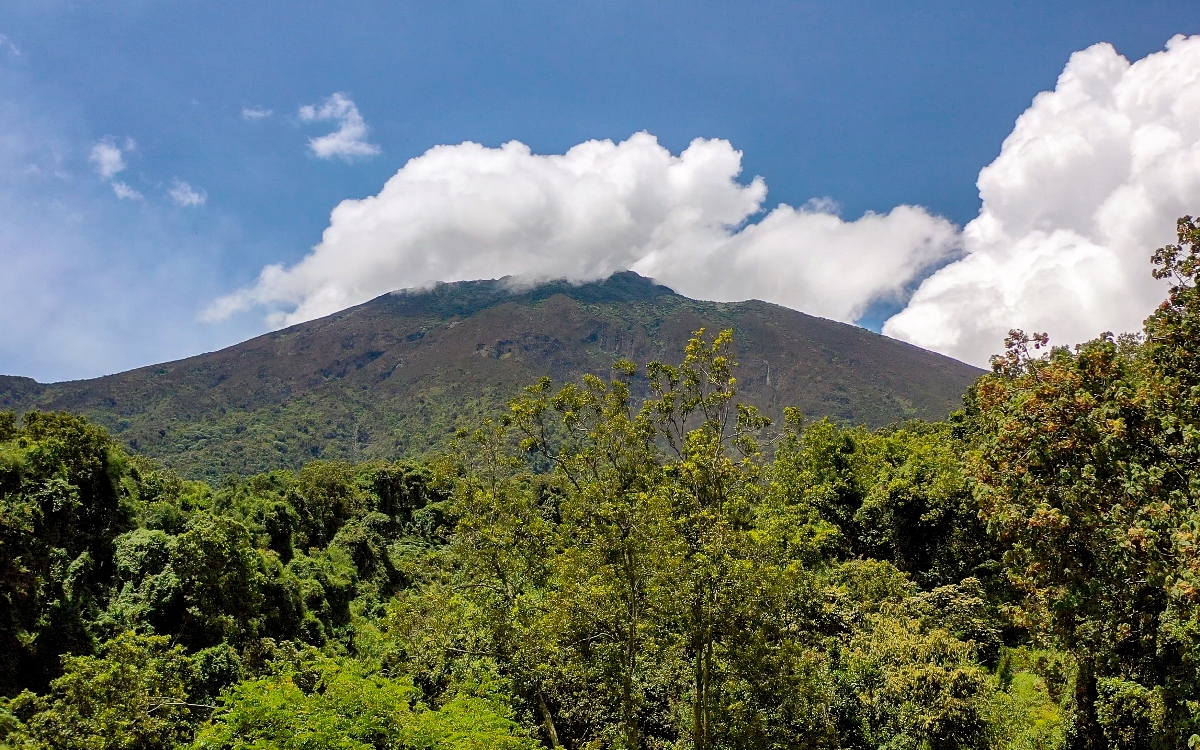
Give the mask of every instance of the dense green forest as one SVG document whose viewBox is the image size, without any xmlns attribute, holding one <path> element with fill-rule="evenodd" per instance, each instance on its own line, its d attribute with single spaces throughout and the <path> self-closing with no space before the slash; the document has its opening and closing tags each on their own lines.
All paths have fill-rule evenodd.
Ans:
<svg viewBox="0 0 1200 750">
<path fill-rule="evenodd" d="M 1018 331 L 949 420 L 872 430 L 801 420 L 794 410 L 778 425 L 738 400 L 729 333 L 696 335 L 679 365 L 618 363 L 610 380 L 590 377 L 556 391 L 546 379 L 513 401 L 508 415 L 459 434 L 453 451 L 428 464 L 320 462 L 212 485 L 189 480 L 125 452 L 104 431 L 69 413 L 0 416 L 0 745 L 12 748 L 307 748 L 838 748 L 864 750 L 1179 748 L 1200 746 L 1200 400 L 1200 224 L 1183 219 L 1178 242 L 1155 253 L 1155 274 L 1171 282 L 1169 296 L 1136 336 L 1103 336 L 1071 350 Z M 650 398 L 633 399 L 630 380 L 648 381 Z"/>
</svg>

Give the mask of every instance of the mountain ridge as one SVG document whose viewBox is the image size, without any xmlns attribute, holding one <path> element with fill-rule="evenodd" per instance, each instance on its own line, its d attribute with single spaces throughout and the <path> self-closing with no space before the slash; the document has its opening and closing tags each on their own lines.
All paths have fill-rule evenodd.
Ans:
<svg viewBox="0 0 1200 750">
<path fill-rule="evenodd" d="M 941 419 L 960 402 L 962 391 L 982 372 L 961 362 L 858 328 L 756 300 L 728 303 L 695 301 L 629 271 L 581 285 L 559 280 L 518 287 L 509 279 L 447 283 L 427 289 L 395 291 L 334 314 L 262 335 L 220 350 L 92 379 L 47 384 L 16 376 L 0 376 L 0 410 L 64 410 L 81 412 L 103 425 L 133 451 L 155 457 L 186 475 L 211 478 L 294 466 L 314 458 L 366 459 L 418 455 L 441 448 L 456 428 L 472 425 L 545 374 L 560 383 L 577 380 L 583 373 L 607 374 L 617 359 L 677 361 L 694 330 L 734 328 L 742 396 L 777 419 L 784 405 L 797 405 L 807 416 L 875 426 L 911 418 Z"/>
</svg>

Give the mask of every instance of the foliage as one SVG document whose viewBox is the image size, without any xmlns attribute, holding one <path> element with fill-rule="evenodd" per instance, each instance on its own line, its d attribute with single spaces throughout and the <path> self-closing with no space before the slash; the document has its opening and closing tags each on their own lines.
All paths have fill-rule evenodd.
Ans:
<svg viewBox="0 0 1200 750">
<path fill-rule="evenodd" d="M 240 683 L 222 698 L 222 706 L 195 740 L 194 750 L 245 750 L 268 747 L 284 750 L 303 750 L 309 748 L 337 748 L 347 750 L 387 750 L 407 748 L 437 750 L 526 750 L 535 746 L 508 717 L 502 704 L 478 698 L 460 697 L 433 712 L 417 702 L 419 692 L 405 681 L 390 679 L 359 664 L 319 657 L 288 665 L 273 674 Z"/>
<path fill-rule="evenodd" d="M 1061 654 L 1022 648 L 1005 650 L 998 675 L 1004 689 L 995 692 L 988 708 L 990 741 L 993 747 L 1009 750 L 1060 750 L 1065 746 L 1067 718 L 1062 703 L 1067 686 L 1069 668 Z"/>
<path fill-rule="evenodd" d="M 771 460 L 760 447 L 770 421 L 737 399 L 729 331 L 708 340 L 698 333 L 679 366 L 648 365 L 644 398 L 635 397 L 638 369 L 621 361 L 612 380 L 589 377 L 555 391 L 545 379 L 511 403 L 510 415 L 459 435 L 457 447 L 431 466 L 313 462 L 297 472 L 273 472 L 211 488 L 126 456 L 110 444 L 111 486 L 124 522 L 108 532 L 106 564 L 84 629 L 103 644 L 101 657 L 70 657 L 48 694 L 24 693 L 11 703 L 8 743 L 63 743 L 74 725 L 82 744 L 185 746 L 196 733 L 196 747 L 525 747 L 531 734 L 550 747 L 692 748 L 973 746 L 985 734 L 985 708 L 996 692 L 984 662 L 999 644 L 997 611 L 976 579 L 954 575 L 978 567 L 979 552 L 953 520 L 962 515 L 963 479 L 944 428 L 918 425 L 877 433 L 820 423 L 805 431 L 791 414 Z M 158 687 L 156 666 L 137 673 L 152 686 L 64 691 L 105 670 L 134 680 L 111 663 L 131 643 L 149 656 L 126 658 L 132 665 L 173 658 L 175 682 Z M 840 485 L 858 500 L 848 519 L 827 501 Z M 947 584 L 922 591 L 918 582 Z"/>
<path fill-rule="evenodd" d="M 49 695 L 36 695 L 25 691 L 11 703 L 12 713 L 25 719 L 22 727 L 7 738 L 12 745 L 33 750 L 149 750 L 180 745 L 190 739 L 194 725 L 208 710 L 206 706 L 187 703 L 187 692 L 191 664 L 180 646 L 172 647 L 167 637 L 124 634 L 106 643 L 98 655 L 67 657 L 63 675 L 52 681 Z"/>
<path fill-rule="evenodd" d="M 103 605 L 101 587 L 113 568 L 113 538 L 129 526 L 128 512 L 122 501 L 118 479 L 125 458 L 102 430 L 71 414 L 28 414 L 19 429 L 10 417 L 3 432 L 8 438 L 0 444 L 0 690 L 10 693 L 24 686 L 43 688 L 55 674 L 60 653 L 88 654 L 94 647 L 93 636 L 87 625 Z"/>
</svg>

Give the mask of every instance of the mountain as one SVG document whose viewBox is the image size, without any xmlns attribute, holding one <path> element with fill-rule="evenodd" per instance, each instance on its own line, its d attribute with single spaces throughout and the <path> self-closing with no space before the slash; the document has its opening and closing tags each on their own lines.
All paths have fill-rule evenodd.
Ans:
<svg viewBox="0 0 1200 750">
<path fill-rule="evenodd" d="M 784 406 L 798 406 L 807 416 L 875 426 L 911 418 L 940 419 L 959 405 L 963 391 L 982 371 L 955 360 L 861 329 L 759 301 L 720 303 L 692 300 L 629 271 L 603 281 L 577 285 L 562 281 L 517 290 L 506 280 L 462 282 L 388 294 L 336 314 L 270 333 L 219 351 L 90 380 L 43 384 L 27 378 L 0 376 L 0 410 L 66 410 L 83 413 L 106 427 L 132 451 L 157 458 L 186 476 L 210 478 L 295 466 L 314 458 L 370 459 L 420 455 L 440 448 L 458 426 L 471 426 L 545 374 L 560 383 L 577 380 L 584 373 L 608 374 L 615 359 L 678 361 L 692 331 L 734 329 L 742 397 L 778 420 Z"/>
</svg>

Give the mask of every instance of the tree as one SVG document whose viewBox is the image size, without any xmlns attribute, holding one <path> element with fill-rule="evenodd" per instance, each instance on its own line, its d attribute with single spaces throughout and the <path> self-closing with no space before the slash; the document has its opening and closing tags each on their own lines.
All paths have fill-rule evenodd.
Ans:
<svg viewBox="0 0 1200 750">
<path fill-rule="evenodd" d="M 431 587 L 427 592 L 444 606 L 454 606 L 462 620 L 455 623 L 458 637 L 446 633 L 442 653 L 434 658 L 440 668 L 452 660 L 488 659 L 509 683 L 521 703 L 540 720 L 547 743 L 554 748 L 560 744 L 550 693 L 556 666 L 556 640 L 564 620 L 549 591 L 559 544 L 554 490 L 550 478 L 534 476 L 523 457 L 512 450 L 510 420 L 488 421 L 479 430 L 458 436 L 459 449 L 440 462 L 439 471 L 444 481 L 451 485 L 452 513 L 457 522 L 444 554 L 453 570 L 449 588 Z"/>
<path fill-rule="evenodd" d="M 43 750 L 157 750 L 179 746 L 190 741 L 195 724 L 207 716 L 212 707 L 189 702 L 187 689 L 191 676 L 191 664 L 181 648 L 171 646 L 168 637 L 139 635 L 127 632 L 104 644 L 97 656 L 74 656 L 64 659 L 63 674 L 51 683 L 49 695 L 39 696 L 24 691 L 12 704 L 13 713 L 24 719 L 24 726 L 8 738 L 12 746 Z"/>
<path fill-rule="evenodd" d="M 1200 265 L 1200 229 L 1188 216 L 1179 221 L 1179 241 L 1155 252 L 1156 277 L 1172 281 L 1166 300 L 1146 322 L 1144 339 L 1106 334 L 1071 351 L 1058 346 L 1039 356 L 1048 339 L 1013 330 L 1006 343 L 1006 353 L 993 360 L 993 374 L 979 380 L 969 398 L 977 443 L 969 464 L 984 519 L 1008 549 L 1005 559 L 1011 579 L 1026 593 L 1024 610 L 1031 626 L 1042 626 L 1078 663 L 1070 744 L 1077 749 L 1125 743 L 1120 716 L 1150 715 L 1161 709 L 1127 710 L 1131 700 L 1161 706 L 1163 721 L 1138 724 L 1135 734 L 1151 731 L 1153 744 L 1176 745 L 1196 727 L 1196 707 L 1188 705 L 1197 688 L 1196 634 L 1195 533 L 1200 486 L 1194 476 L 1200 445 L 1200 411 L 1196 388 L 1200 381 L 1200 296 L 1194 284 Z"/>
<path fill-rule="evenodd" d="M 1076 353 L 1057 347 L 1045 358 L 1027 358 L 1024 347 L 1044 344 L 1044 340 L 1013 332 L 1006 357 L 997 361 L 995 374 L 981 379 L 974 391 L 980 442 L 971 464 L 983 517 L 1008 549 L 1005 557 L 1011 580 L 1026 593 L 1025 608 L 1030 625 L 1046 627 L 1058 643 L 1075 655 L 1080 668 L 1076 683 L 1073 748 L 1100 748 L 1104 740 L 1096 718 L 1097 678 L 1121 669 L 1150 681 L 1156 679 L 1157 617 L 1166 605 L 1166 568 L 1162 563 L 1170 544 L 1170 506 L 1162 483 L 1156 421 L 1140 396 L 1142 373 L 1133 349 L 1107 336 L 1080 347 Z"/>
<path fill-rule="evenodd" d="M 548 378 L 528 390 L 527 396 L 512 403 L 513 421 L 522 437 L 522 448 L 535 453 L 552 466 L 563 485 L 563 496 L 559 508 L 563 538 L 573 541 L 555 559 L 556 598 L 566 613 L 568 641 L 579 665 L 615 708 L 620 734 L 605 739 L 611 744 L 631 750 L 644 746 L 646 723 L 670 731 L 667 717 L 650 715 L 649 710 L 660 706 L 647 698 L 663 689 L 663 680 L 671 681 L 669 632 L 664 629 L 674 592 L 671 575 L 679 552 L 661 465 L 654 444 L 655 428 L 645 411 L 634 413 L 628 379 L 635 373 L 632 363 L 618 362 L 615 371 L 619 377 L 608 383 L 586 375 L 582 387 L 569 384 L 552 396 Z M 550 421 L 556 416 L 562 432 Z"/>
<path fill-rule="evenodd" d="M 59 655 L 65 653 L 89 653 L 94 645 L 86 623 L 98 615 L 112 572 L 112 539 L 130 524 L 118 481 L 125 457 L 103 431 L 79 417 L 63 413 L 26 413 L 21 429 L 15 429 L 10 419 L 3 431 L 10 439 L 0 443 L 0 691 L 11 693 L 23 686 L 44 687 L 59 671 Z"/>
<path fill-rule="evenodd" d="M 721 700 L 717 653 L 735 598 L 731 596 L 738 573 L 746 574 L 753 569 L 738 565 L 747 555 L 748 531 L 761 490 L 761 455 L 756 436 L 770 422 L 753 407 L 737 403 L 731 330 L 720 332 L 710 344 L 704 341 L 704 329 L 699 329 L 686 346 L 684 361 L 677 368 L 653 361 L 647 368 L 652 397 L 643 407 L 671 451 L 672 460 L 666 467 L 672 501 L 672 512 L 684 546 L 679 584 L 687 594 L 680 616 L 688 633 L 686 655 L 692 666 L 691 739 L 694 750 L 711 748 Z"/>
</svg>

